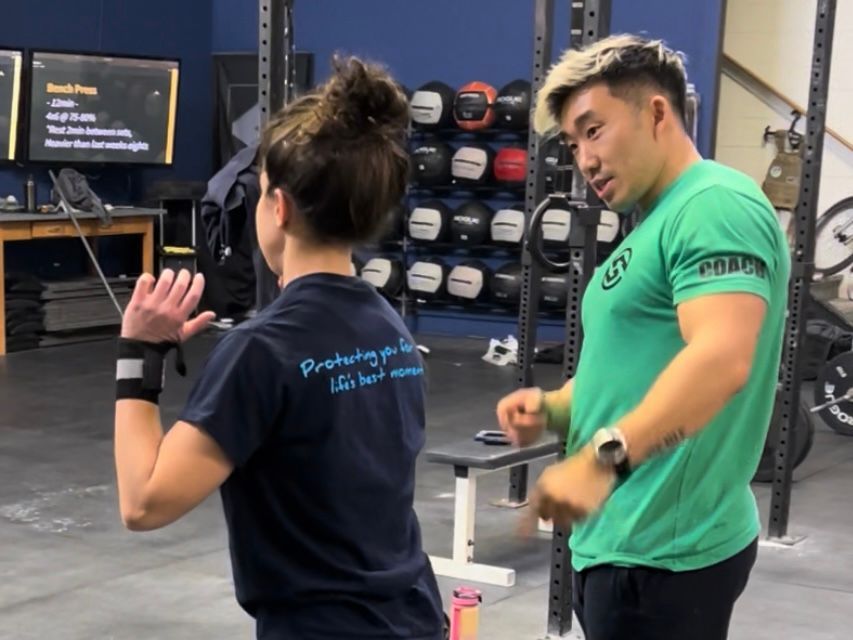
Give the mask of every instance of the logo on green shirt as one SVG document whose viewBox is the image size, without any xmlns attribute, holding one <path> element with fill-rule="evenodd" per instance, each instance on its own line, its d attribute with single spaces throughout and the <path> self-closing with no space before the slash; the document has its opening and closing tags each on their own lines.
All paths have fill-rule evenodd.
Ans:
<svg viewBox="0 0 853 640">
<path fill-rule="evenodd" d="M 611 289 L 619 283 L 628 267 L 632 256 L 632 252 L 631 248 L 625 248 L 614 258 L 604 275 L 602 281 L 602 288 L 606 290 Z"/>
</svg>

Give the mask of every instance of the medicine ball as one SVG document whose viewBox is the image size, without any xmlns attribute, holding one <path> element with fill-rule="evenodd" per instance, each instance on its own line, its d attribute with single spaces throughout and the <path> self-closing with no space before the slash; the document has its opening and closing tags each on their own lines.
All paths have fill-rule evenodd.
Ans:
<svg viewBox="0 0 853 640">
<path fill-rule="evenodd" d="M 494 165 L 494 173 L 495 179 L 499 182 L 509 186 L 520 186 L 524 184 L 526 176 L 527 153 L 525 149 L 513 147 L 504 147 L 497 153 Z"/>
<path fill-rule="evenodd" d="M 531 107 L 531 84 L 528 80 L 518 79 L 506 85 L 498 92 L 495 101 L 496 125 L 508 129 L 526 129 L 529 125 L 529 115 Z"/>
<path fill-rule="evenodd" d="M 407 287 L 417 297 L 429 300 L 442 299 L 446 294 L 447 280 L 450 268 L 439 258 L 433 257 L 413 263 L 407 273 Z"/>
<path fill-rule="evenodd" d="M 449 236 L 451 211 L 441 200 L 429 200 L 416 205 L 408 219 L 408 233 L 410 238 L 417 240 L 431 242 L 445 242 Z"/>
<path fill-rule="evenodd" d="M 451 173 L 454 180 L 461 183 L 481 185 L 489 182 L 492 177 L 495 153 L 487 144 L 469 144 L 459 148 L 452 157 L 451 166 Z"/>
<path fill-rule="evenodd" d="M 490 232 L 491 241 L 495 244 L 515 246 L 520 244 L 523 237 L 525 226 L 525 219 L 522 203 L 511 207 L 498 210 L 492 218 Z"/>
<path fill-rule="evenodd" d="M 448 185 L 451 181 L 451 161 L 453 157 L 453 148 L 442 142 L 429 142 L 419 146 L 411 153 L 412 181 L 421 186 L 426 187 Z"/>
<path fill-rule="evenodd" d="M 491 223 L 494 213 L 490 207 L 480 201 L 472 200 L 464 203 L 457 208 L 451 220 L 451 241 L 456 245 L 485 245 L 489 239 Z"/>
<path fill-rule="evenodd" d="M 453 106 L 456 93 L 452 87 L 440 81 L 433 81 L 425 84 L 415 91 L 410 100 L 410 108 L 411 116 L 414 126 L 421 129 L 438 129 L 450 127 L 453 123 Z"/>
<path fill-rule="evenodd" d="M 487 265 L 481 261 L 475 260 L 469 260 L 461 263 L 452 269 L 448 277 L 447 292 L 453 297 L 460 301 L 468 303 L 486 301 L 489 297 L 489 286 L 491 278 L 491 271 Z"/>
<path fill-rule="evenodd" d="M 405 234 L 406 226 L 406 218 L 407 208 L 402 202 L 393 207 L 386 222 L 385 231 L 382 237 L 382 241 L 392 241 L 401 240 Z"/>
<path fill-rule="evenodd" d="M 519 305 L 522 282 L 522 264 L 515 262 L 510 262 L 502 265 L 495 271 L 491 278 L 490 285 L 493 300 L 501 304 L 512 305 Z"/>
<path fill-rule="evenodd" d="M 567 246 L 571 227 L 571 215 L 570 211 L 563 209 L 549 209 L 543 214 L 541 226 L 542 230 L 542 235 L 545 245 L 560 246 Z"/>
<path fill-rule="evenodd" d="M 542 216 L 542 233 L 545 245 L 558 246 L 564 246 L 568 244 L 572 223 L 570 211 L 562 209 L 550 209 Z M 620 235 L 620 220 L 617 213 L 607 210 L 602 210 L 600 220 L 596 230 L 596 239 L 598 243 L 606 246 L 614 243 Z"/>
<path fill-rule="evenodd" d="M 400 295 L 403 288 L 405 277 L 403 266 L 401 260 L 377 257 L 368 261 L 361 270 L 361 278 L 376 287 L 380 292 L 389 297 L 396 297 Z"/>
<path fill-rule="evenodd" d="M 568 243 L 571 226 L 571 212 L 561 209 L 553 209 L 546 212 L 543 216 L 542 229 L 546 244 L 563 245 Z M 596 229 L 596 239 L 598 243 L 609 244 L 615 242 L 620 232 L 620 222 L 619 215 L 609 210 L 602 210 L 599 223 Z"/>
<path fill-rule="evenodd" d="M 556 309 L 557 308 L 565 308 L 567 301 L 569 278 L 568 274 L 546 274 L 541 278 L 540 285 L 539 299 L 540 305 L 544 308 Z"/>
<path fill-rule="evenodd" d="M 494 87 L 486 83 L 475 81 L 465 85 L 456 93 L 453 110 L 456 123 L 462 129 L 469 131 L 474 131 L 488 128 L 494 123 L 495 117 L 494 105 L 497 93 Z"/>
<path fill-rule="evenodd" d="M 601 216 L 599 224 L 597 228 L 597 238 L 598 242 L 608 244 L 614 243 L 617 239 L 621 230 L 621 220 L 619 215 L 612 211 L 606 209 L 601 211 Z"/>
</svg>

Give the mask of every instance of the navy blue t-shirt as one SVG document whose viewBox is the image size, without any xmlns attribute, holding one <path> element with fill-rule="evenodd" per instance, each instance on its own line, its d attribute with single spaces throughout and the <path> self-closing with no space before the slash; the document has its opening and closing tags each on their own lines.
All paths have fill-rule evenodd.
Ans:
<svg viewBox="0 0 853 640">
<path fill-rule="evenodd" d="M 180 418 L 205 430 L 217 441 L 236 468 L 220 489 L 228 528 L 237 600 L 257 621 L 259 639 L 323 640 L 333 638 L 441 638 L 441 598 L 429 560 L 422 549 L 420 528 L 413 507 L 416 458 L 425 440 L 424 373 L 422 359 L 402 319 L 371 285 L 357 278 L 331 274 L 312 274 L 293 280 L 269 307 L 225 335 L 212 351 Z"/>
</svg>

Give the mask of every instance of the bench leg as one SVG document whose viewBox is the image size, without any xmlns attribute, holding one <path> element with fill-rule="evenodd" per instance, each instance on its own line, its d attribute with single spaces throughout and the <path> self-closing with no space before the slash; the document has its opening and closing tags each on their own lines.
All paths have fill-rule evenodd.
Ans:
<svg viewBox="0 0 853 640">
<path fill-rule="evenodd" d="M 467 473 L 461 474 L 457 473 L 455 487 L 454 529 L 453 538 L 452 557 L 454 562 L 463 564 L 473 562 L 476 506 L 476 486 L 477 480 L 475 475 Z"/>
<path fill-rule="evenodd" d="M 442 576 L 507 587 L 515 585 L 515 570 L 478 564 L 474 563 L 476 499 L 476 476 L 466 468 L 456 467 L 456 483 L 452 559 L 430 556 L 434 572 Z"/>
</svg>

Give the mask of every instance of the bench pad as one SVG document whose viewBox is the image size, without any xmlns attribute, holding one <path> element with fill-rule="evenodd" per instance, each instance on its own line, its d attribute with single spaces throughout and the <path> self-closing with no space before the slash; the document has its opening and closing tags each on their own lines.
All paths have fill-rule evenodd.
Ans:
<svg viewBox="0 0 853 640">
<path fill-rule="evenodd" d="M 490 470 L 500 469 L 521 464 L 557 453 L 560 446 L 555 435 L 549 434 L 533 445 L 522 449 L 509 445 L 486 445 L 471 438 L 431 449 L 425 452 L 426 460 L 434 463 Z"/>
</svg>

